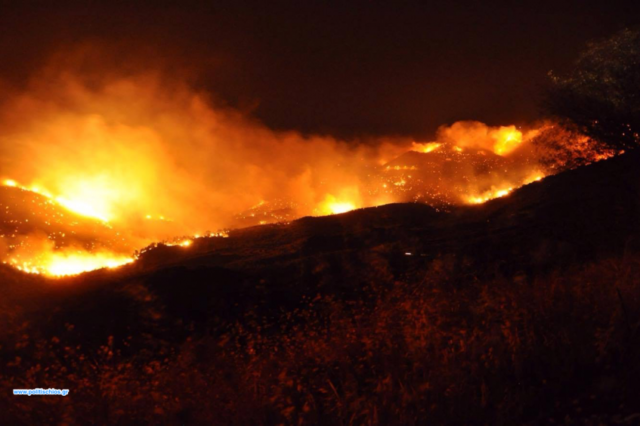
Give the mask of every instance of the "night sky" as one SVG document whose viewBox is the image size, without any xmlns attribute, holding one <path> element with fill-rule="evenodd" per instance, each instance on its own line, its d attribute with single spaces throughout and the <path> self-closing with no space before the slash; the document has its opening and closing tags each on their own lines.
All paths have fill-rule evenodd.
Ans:
<svg viewBox="0 0 640 426">
<path fill-rule="evenodd" d="M 604 2 L 594 5 L 579 1 L 493 2 L 403 2 L 357 1 L 348 2 L 280 1 L 247 2 L 238 0 L 202 2 L 90 2 L 0 2 L 0 89 L 18 88 L 52 55 L 81 43 L 96 46 L 96 55 L 105 55 L 113 67 L 142 69 L 158 67 L 178 79 L 188 74 L 189 83 L 216 95 L 219 101 L 251 113 L 272 128 L 348 137 L 389 134 L 429 137 L 439 125 L 469 118 L 493 124 L 521 123 L 539 118 L 537 99 L 550 70 L 567 70 L 588 41 L 601 38 L 640 21 L 640 2 Z"/>
</svg>

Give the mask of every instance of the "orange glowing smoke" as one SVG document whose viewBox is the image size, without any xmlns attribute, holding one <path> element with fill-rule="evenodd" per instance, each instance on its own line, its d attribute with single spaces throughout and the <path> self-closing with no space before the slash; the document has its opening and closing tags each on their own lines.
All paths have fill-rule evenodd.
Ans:
<svg viewBox="0 0 640 426">
<path fill-rule="evenodd" d="M 496 140 L 496 142 L 493 148 L 494 152 L 499 155 L 505 155 L 514 150 L 519 145 L 522 143 L 522 132 L 516 129 L 515 126 L 510 126 L 506 127 L 502 126 L 494 133 Z"/>
<path fill-rule="evenodd" d="M 0 122 L 0 133 L 5 127 L 10 130 L 0 146 L 0 155 L 12 160 L 4 172 L 24 188 L 37 190 L 71 211 L 125 228 L 149 243 L 170 238 L 176 235 L 187 235 L 234 226 L 237 215 L 250 209 L 262 200 L 284 199 L 296 204 L 294 217 L 313 214 L 326 214 L 373 203 L 361 194 L 343 194 L 345 188 L 361 188 L 366 177 L 363 172 L 383 156 L 393 157 L 402 151 L 403 140 L 385 141 L 369 144 L 349 143 L 328 137 L 305 137 L 293 132 L 275 132 L 232 110 L 213 106 L 204 94 L 147 75 L 85 84 L 82 78 L 70 78 L 65 75 L 59 85 L 34 86 L 28 93 L 5 105 L 5 120 Z M 338 205 L 330 207 L 325 199 L 334 196 Z M 265 223 L 273 220 L 269 217 L 263 217 Z"/>
<path fill-rule="evenodd" d="M 465 147 L 469 148 L 482 149 L 490 151 L 501 156 L 506 156 L 510 154 L 520 147 L 523 143 L 525 144 L 532 140 L 540 131 L 536 128 L 524 131 L 517 128 L 513 125 L 507 126 L 491 127 L 479 122 L 470 121 L 457 122 L 450 126 L 444 126 L 439 129 L 438 134 L 438 141 L 425 143 L 413 143 L 412 150 L 424 153 L 429 153 L 441 148 L 445 144 L 451 145 L 454 150 L 462 152 Z"/>
<path fill-rule="evenodd" d="M 340 141 L 330 137 L 303 136 L 295 132 L 275 132 L 232 109 L 214 106 L 207 95 L 153 75 L 85 79 L 63 67 L 57 75 L 53 65 L 42 79 L 36 77 L 25 93 L 5 101 L 0 109 L 0 157 L 3 161 L 4 185 L 38 193 L 75 214 L 95 219 L 114 230 L 118 237 L 138 248 L 163 240 L 188 248 L 193 238 L 174 240 L 176 236 L 209 234 L 209 230 L 287 221 L 306 215 L 329 215 L 392 202 L 443 200 L 445 204 L 479 203 L 506 194 L 526 183 L 532 174 L 543 176 L 525 148 L 537 131 L 520 129 L 513 126 L 491 127 L 479 122 L 461 122 L 440 128 L 436 140 L 420 143 L 407 138 L 382 138 L 375 142 Z M 101 267 L 114 267 L 134 260 L 120 251 L 48 248 L 18 260 L 10 248 L 2 260 L 26 271 L 64 276 Z M 413 150 L 423 155 L 414 165 L 394 160 Z M 511 160 L 525 151 L 526 161 Z"/>
</svg>

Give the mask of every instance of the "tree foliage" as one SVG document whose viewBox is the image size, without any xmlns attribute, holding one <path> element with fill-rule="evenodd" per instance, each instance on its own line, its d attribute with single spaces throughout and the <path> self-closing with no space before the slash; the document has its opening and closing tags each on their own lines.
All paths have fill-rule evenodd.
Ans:
<svg viewBox="0 0 640 426">
<path fill-rule="evenodd" d="M 636 148 L 640 143 L 640 30 L 625 30 L 604 41 L 591 44 L 578 60 L 574 69 L 567 76 L 558 76 L 550 73 L 552 83 L 546 99 L 545 106 L 549 113 L 601 144 L 610 149 L 625 150 Z"/>
</svg>

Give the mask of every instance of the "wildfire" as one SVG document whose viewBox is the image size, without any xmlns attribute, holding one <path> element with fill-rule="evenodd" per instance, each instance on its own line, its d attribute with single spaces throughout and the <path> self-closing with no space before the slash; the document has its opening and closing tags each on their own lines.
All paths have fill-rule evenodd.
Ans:
<svg viewBox="0 0 640 426">
<path fill-rule="evenodd" d="M 356 209 L 357 208 L 355 203 L 349 200 L 338 200 L 334 195 L 328 194 L 318 208 L 318 213 L 321 215 L 328 215 L 345 213 Z"/>
<path fill-rule="evenodd" d="M 131 257 L 121 256 L 108 252 L 102 252 L 94 253 L 78 250 L 76 251 L 53 251 L 39 254 L 36 259 L 25 261 L 21 261 L 14 258 L 9 260 L 9 262 L 5 262 L 24 272 L 58 277 L 74 275 L 93 270 L 105 268 L 113 269 L 126 264 L 132 263 L 135 259 Z"/>
<path fill-rule="evenodd" d="M 481 204 L 486 202 L 492 199 L 504 197 L 505 196 L 512 192 L 514 188 L 511 187 L 507 188 L 498 190 L 494 189 L 486 192 L 479 196 L 471 196 L 466 200 L 471 204 Z"/>
<path fill-rule="evenodd" d="M 26 186 L 20 185 L 16 180 L 10 179 L 6 179 L 1 183 L 5 186 L 21 188 L 20 189 L 33 192 L 41 195 L 55 202 L 66 209 L 74 213 L 87 217 L 93 218 L 105 222 L 109 222 L 108 208 L 105 204 L 97 201 L 100 198 L 95 195 L 100 192 L 99 188 L 95 188 L 88 184 L 80 184 L 79 187 L 84 189 L 73 194 L 73 190 L 71 197 L 67 196 L 53 196 L 51 192 L 36 185 Z"/>
<path fill-rule="evenodd" d="M 356 209 L 356 207 L 353 203 L 347 202 L 340 202 L 336 203 L 332 203 L 329 207 L 329 211 L 330 210 L 332 214 L 338 214 L 347 212 Z"/>
<path fill-rule="evenodd" d="M 500 155 L 504 155 L 514 150 L 517 146 L 521 144 L 523 139 L 523 135 L 522 132 L 516 129 L 515 126 L 501 126 L 495 133 L 495 137 L 496 141 L 493 149 L 496 154 Z"/>
<path fill-rule="evenodd" d="M 504 197 L 510 194 L 516 187 L 508 187 L 499 189 L 494 188 L 479 195 L 475 196 L 469 196 L 466 201 L 471 204 L 481 204 L 493 199 L 498 198 Z M 542 180 L 544 178 L 544 174 L 541 172 L 534 172 L 525 179 L 518 187 L 530 184 L 531 183 Z"/>
<path fill-rule="evenodd" d="M 362 208 L 397 202 L 423 202 L 445 211 L 455 205 L 476 204 L 511 194 L 516 188 L 544 177 L 533 149 L 524 149 L 538 131 L 512 125 L 496 127 L 473 121 L 463 121 L 440 127 L 432 140 L 418 142 L 402 137 L 384 138 L 362 144 L 326 136 L 274 131 L 239 112 L 209 104 L 208 95 L 146 75 L 86 80 L 63 69 L 58 81 L 48 68 L 43 85 L 6 101 L 1 114 L 0 131 L 4 129 L 0 155 L 6 159 L 2 185 L 39 194 L 45 199 L 27 200 L 19 218 L 12 205 L 0 205 L 5 222 L 0 222 L 1 261 L 28 272 L 59 276 L 105 267 L 112 268 L 135 261 L 128 253 L 158 244 L 195 249 L 198 235 L 213 236 L 204 229 L 227 229 L 274 223 L 287 223 L 302 216 L 339 214 Z M 50 212 L 38 222 L 30 209 L 45 203 Z M 100 228 L 90 238 L 70 237 L 92 227 Z M 34 248 L 32 239 L 43 237 L 53 245 Z M 54 205 L 65 209 L 51 214 Z M 75 214 L 92 220 L 79 220 Z"/>
<path fill-rule="evenodd" d="M 276 202 L 261 195 L 248 204 L 242 219 L 257 224 L 276 222 L 286 223 L 305 214 L 326 215 L 341 214 L 362 207 L 374 206 L 391 202 L 451 200 L 459 199 L 458 203 L 480 204 L 494 198 L 507 196 L 516 188 L 544 176 L 537 172 L 535 177 L 518 182 L 505 176 L 492 185 L 491 189 L 476 193 L 464 188 L 450 177 L 444 179 L 439 168 L 446 164 L 456 178 L 472 187 L 474 181 L 473 170 L 485 168 L 491 172 L 507 166 L 495 160 L 508 155 L 528 139 L 521 131 L 512 126 L 492 128 L 476 123 L 455 125 L 443 130 L 442 141 L 422 143 L 413 142 L 409 150 L 428 155 L 426 163 L 391 163 L 379 168 L 378 180 L 373 179 L 370 169 L 364 169 L 367 174 L 358 175 L 354 166 L 338 173 L 335 167 L 323 167 L 324 174 L 320 183 L 325 188 L 323 198 L 313 201 L 302 196 L 309 186 L 304 186 L 290 194 L 295 198 Z M 80 175 L 65 165 L 60 175 L 47 174 L 53 181 L 38 177 L 37 184 L 24 185 L 11 178 L 3 179 L 2 185 L 36 193 L 72 213 L 97 220 L 110 229 L 124 229 L 131 224 L 122 218 L 137 217 L 135 232 L 152 230 L 146 239 L 139 240 L 138 244 L 152 244 L 156 240 L 167 246 L 190 247 L 199 236 L 173 238 L 168 231 L 153 238 L 155 228 L 177 229 L 188 224 L 189 216 L 172 206 L 171 212 L 177 216 L 169 220 L 156 212 L 163 211 L 166 204 L 150 204 L 153 214 L 141 209 L 146 205 L 139 201 L 149 199 L 135 173 L 131 174 L 132 179 L 118 177 L 112 172 L 100 170 L 105 163 L 101 160 L 95 171 L 85 169 Z M 57 276 L 66 276 L 102 268 L 115 268 L 135 261 L 135 257 L 122 254 L 122 250 L 88 249 L 73 249 L 48 246 L 32 250 L 29 254 L 15 255 L 19 243 L 11 243 L 9 254 L 3 261 L 25 272 Z M 98 140 L 105 139 L 103 123 L 91 119 L 89 135 Z M 132 200 L 141 208 L 132 211 L 122 200 Z M 144 165 L 142 171 L 157 168 L 152 165 Z M 132 140 L 132 135 L 124 134 L 124 140 Z M 492 152 L 500 156 L 495 158 L 486 153 Z M 135 171 L 135 161 L 128 166 Z M 202 193 L 195 191 L 197 201 Z M 373 165 L 377 163 L 376 158 L 372 158 Z M 206 236 L 221 236 L 211 233 Z M 148 178 L 144 171 L 143 180 Z M 343 182 L 346 177 L 350 183 Z"/>
<path fill-rule="evenodd" d="M 427 143 L 419 143 L 413 142 L 412 145 L 412 150 L 418 152 L 425 153 L 429 153 L 434 151 L 440 148 L 443 144 L 435 142 Z"/>
<path fill-rule="evenodd" d="M 443 130 L 442 141 L 423 143 L 412 142 L 410 150 L 429 155 L 427 163 L 412 164 L 392 163 L 380 168 L 382 182 L 372 180 L 371 172 L 358 176 L 359 183 L 353 184 L 355 171 L 347 169 L 347 174 L 333 176 L 335 168 L 326 168 L 321 184 L 326 186 L 328 178 L 332 183 L 320 202 L 297 202 L 305 199 L 275 202 L 260 196 L 258 204 L 253 201 L 242 216 L 243 220 L 255 220 L 256 225 L 276 221 L 285 223 L 311 210 L 315 215 L 329 215 L 345 213 L 359 208 L 400 201 L 425 201 L 451 198 L 452 191 L 460 191 L 464 189 L 448 177 L 451 183 L 449 188 L 437 168 L 447 164 L 455 177 L 473 187 L 473 175 L 463 175 L 476 169 L 499 170 L 509 166 L 496 161 L 516 149 L 529 138 L 513 126 L 491 128 L 477 123 L 457 124 Z M 3 179 L 2 185 L 36 193 L 70 212 L 99 221 L 110 228 L 124 226 L 121 199 L 147 199 L 136 180 L 116 179 L 114 174 L 97 170 L 80 178 L 70 169 L 70 174 L 56 177 L 53 185 L 23 185 L 14 179 Z M 57 276 L 67 276 L 102 268 L 115 268 L 135 261 L 135 257 L 108 250 L 73 250 L 47 246 L 28 255 L 16 256 L 11 253 L 3 261 L 25 272 Z M 533 175 L 519 182 L 505 176 L 488 190 L 476 194 L 470 191 L 462 196 L 462 203 L 479 204 L 492 199 L 506 196 L 518 187 L 543 177 L 543 173 L 536 171 Z M 139 217 L 144 227 L 179 226 L 189 217 L 174 208 L 178 220 L 167 219 L 162 215 L 148 213 L 144 210 L 127 212 L 128 217 Z M 166 241 L 160 244 L 189 248 L 201 235 L 197 234 L 191 237 L 171 238 L 159 237 L 154 241 Z M 345 185 L 339 176 L 349 177 L 351 184 Z M 210 233 L 206 236 L 227 236 Z M 159 210 L 158 205 L 152 204 L 152 208 Z M 496 154 L 495 158 L 490 156 L 491 150 Z M 421 198 L 425 192 L 429 194 L 427 198 Z M 48 188 L 56 188 L 58 192 L 53 192 Z M 103 135 L 93 135 L 99 140 Z M 155 168 L 147 164 L 146 169 Z M 301 192 L 307 189 L 304 185 Z"/>
<path fill-rule="evenodd" d="M 167 246 L 173 246 L 188 247 L 192 245 L 193 241 L 189 239 L 185 239 L 177 242 L 169 242 L 163 243 Z"/>
</svg>

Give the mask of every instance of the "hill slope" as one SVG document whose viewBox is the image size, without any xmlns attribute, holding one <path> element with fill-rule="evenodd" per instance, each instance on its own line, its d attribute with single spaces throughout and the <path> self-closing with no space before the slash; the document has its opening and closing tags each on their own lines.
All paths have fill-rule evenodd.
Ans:
<svg viewBox="0 0 640 426">
<path fill-rule="evenodd" d="M 638 251 L 640 209 L 640 154 L 632 153 L 530 184 L 504 198 L 443 212 L 422 204 L 395 204 L 326 217 L 300 219 L 286 225 L 270 225 L 231 231 L 228 238 L 200 238 L 188 247 L 159 246 L 144 252 L 136 263 L 114 271 L 99 271 L 59 281 L 28 277 L 0 266 L 4 294 L 0 362 L 0 379 L 4 387 L 68 386 L 75 400 L 71 404 L 0 405 L 1 410 L 19 420 L 76 418 L 96 422 L 96 409 L 113 423 L 135 418 L 150 422 L 301 423 L 464 424 L 538 424 L 574 418 L 582 425 L 633 421 L 640 391 L 640 349 L 635 344 L 640 324 L 640 258 Z"/>
<path fill-rule="evenodd" d="M 199 239 L 188 249 L 166 248 L 167 257 L 161 255 L 164 250 L 153 250 L 143 255 L 134 269 L 148 270 L 167 262 L 188 267 L 213 266 L 247 270 L 276 267 L 331 253 L 345 251 L 368 251 L 382 244 L 394 244 L 388 255 L 407 257 L 404 253 L 411 253 L 416 262 L 425 262 L 439 255 L 450 253 L 467 256 L 478 263 L 503 259 L 512 264 L 504 272 L 513 272 L 518 268 L 539 268 L 619 254 L 635 247 L 640 225 L 637 219 L 640 212 L 640 183 L 635 171 L 640 164 L 640 156 L 634 153 L 547 178 L 543 181 L 530 184 L 503 198 L 499 198 L 480 205 L 455 207 L 449 212 L 441 212 L 422 204 L 396 204 L 359 210 L 339 215 L 301 219 L 285 225 L 269 225 L 230 231 L 230 238 Z"/>
</svg>

